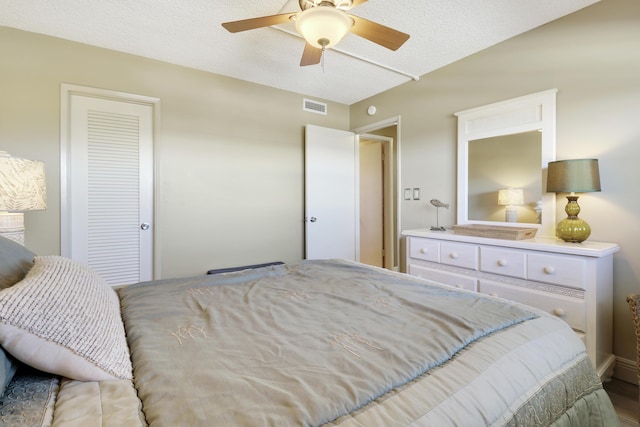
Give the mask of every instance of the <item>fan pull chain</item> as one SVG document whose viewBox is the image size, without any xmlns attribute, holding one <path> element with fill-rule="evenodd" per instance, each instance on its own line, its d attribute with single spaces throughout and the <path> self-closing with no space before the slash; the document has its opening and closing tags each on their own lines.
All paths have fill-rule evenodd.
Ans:
<svg viewBox="0 0 640 427">
<path fill-rule="evenodd" d="M 321 65 L 324 73 L 325 68 L 324 66 L 325 62 L 325 58 L 326 46 L 330 44 L 330 40 L 326 38 L 320 38 L 319 40 L 318 38 L 318 43 L 321 47 Z"/>
</svg>

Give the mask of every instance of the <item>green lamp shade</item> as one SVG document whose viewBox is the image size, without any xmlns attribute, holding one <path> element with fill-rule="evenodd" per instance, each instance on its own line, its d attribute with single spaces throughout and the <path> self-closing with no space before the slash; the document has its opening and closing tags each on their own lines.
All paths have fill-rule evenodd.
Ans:
<svg viewBox="0 0 640 427">
<path fill-rule="evenodd" d="M 547 183 L 547 191 L 559 193 L 568 192 L 573 194 L 567 196 L 568 202 L 565 208 L 568 217 L 559 222 L 556 228 L 556 235 L 564 241 L 578 243 L 587 239 L 591 232 L 590 226 L 583 220 L 578 217 L 580 210 L 575 192 L 590 192 L 601 191 L 598 163 L 598 159 L 575 159 L 550 162 L 548 166 Z"/>
<path fill-rule="evenodd" d="M 598 162 L 598 159 L 574 159 L 572 160 L 566 160 L 549 162 L 548 166 L 547 185 L 547 192 L 554 192 L 558 193 L 567 192 L 594 192 L 601 191 Z"/>
</svg>

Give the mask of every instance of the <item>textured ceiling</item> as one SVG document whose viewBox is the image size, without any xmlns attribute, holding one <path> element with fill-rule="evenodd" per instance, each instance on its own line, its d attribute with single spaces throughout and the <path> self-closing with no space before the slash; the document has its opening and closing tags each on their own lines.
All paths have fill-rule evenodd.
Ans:
<svg viewBox="0 0 640 427">
<path fill-rule="evenodd" d="M 349 35 L 333 49 L 325 54 L 324 65 L 299 67 L 304 41 L 296 36 L 292 23 L 278 29 L 265 28 L 232 34 L 220 27 L 222 22 L 300 10 L 296 0 L 51 0 L 0 0 L 0 25 L 52 36 L 151 58 L 349 105 L 415 78 L 507 39 L 595 3 L 600 0 L 413 0 L 407 1 L 371 0 L 349 12 L 410 34 L 411 38 L 397 51 L 393 52 L 354 35 Z"/>
</svg>

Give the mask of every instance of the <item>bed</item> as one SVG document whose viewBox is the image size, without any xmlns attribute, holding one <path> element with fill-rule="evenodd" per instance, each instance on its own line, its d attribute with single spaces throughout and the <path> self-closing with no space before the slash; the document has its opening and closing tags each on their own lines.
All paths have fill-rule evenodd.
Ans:
<svg viewBox="0 0 640 427">
<path fill-rule="evenodd" d="M 0 238 L 0 425 L 24 426 L 320 426 L 538 426 L 619 426 L 612 404 L 586 355 L 582 342 L 563 321 L 527 306 L 456 289 L 408 275 L 341 260 L 304 261 L 180 279 L 161 280 L 112 289 L 94 271 L 76 262 L 59 256 L 37 256 L 21 246 Z"/>
</svg>

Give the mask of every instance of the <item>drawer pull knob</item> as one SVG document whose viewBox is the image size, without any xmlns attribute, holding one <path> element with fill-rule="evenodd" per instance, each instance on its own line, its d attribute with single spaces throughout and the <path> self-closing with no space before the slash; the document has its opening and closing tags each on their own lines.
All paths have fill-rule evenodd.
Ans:
<svg viewBox="0 0 640 427">
<path fill-rule="evenodd" d="M 426 248 L 421 248 L 420 251 L 420 253 L 424 254 L 428 253 L 428 249 Z"/>
<path fill-rule="evenodd" d="M 556 308 L 553 310 L 553 314 L 558 317 L 564 317 L 566 314 L 565 310 L 561 308 Z"/>
<path fill-rule="evenodd" d="M 547 266 L 546 268 L 545 266 L 543 270 L 545 274 L 552 274 L 556 271 L 555 270 L 552 266 Z"/>
<path fill-rule="evenodd" d="M 450 258 L 452 259 L 456 259 L 458 258 L 458 254 L 455 252 L 451 252 L 449 255 Z"/>
<path fill-rule="evenodd" d="M 508 263 L 507 260 L 503 259 L 499 259 L 501 260 L 498 260 L 497 264 L 501 267 L 503 267 L 507 266 Z"/>
</svg>

